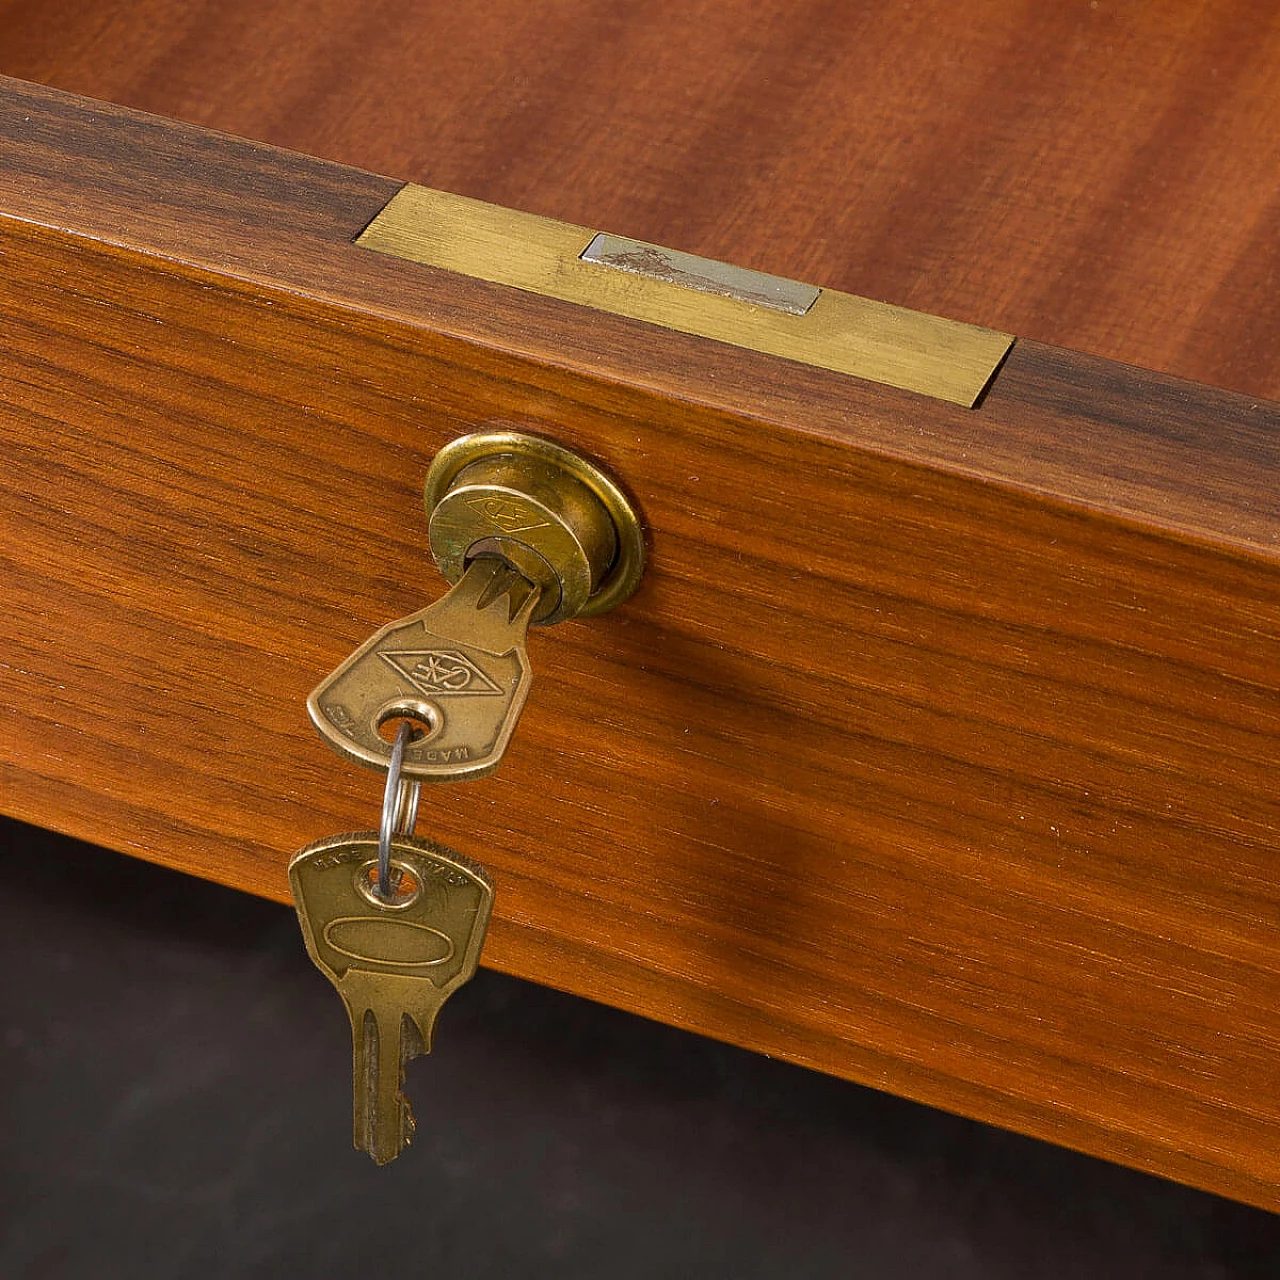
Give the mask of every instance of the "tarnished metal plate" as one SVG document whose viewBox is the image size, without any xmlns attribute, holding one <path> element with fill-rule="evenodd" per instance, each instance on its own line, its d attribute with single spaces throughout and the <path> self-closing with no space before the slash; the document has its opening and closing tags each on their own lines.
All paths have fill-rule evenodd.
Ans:
<svg viewBox="0 0 1280 1280">
<path fill-rule="evenodd" d="M 803 284 L 410 184 L 402 188 L 356 240 L 362 247 L 535 293 L 972 407 L 1014 341 L 1010 335 L 831 290 Z"/>
<path fill-rule="evenodd" d="M 596 235 L 581 256 L 582 260 L 662 281 L 799 316 L 806 314 L 822 292 L 815 286 L 605 233 Z"/>
</svg>

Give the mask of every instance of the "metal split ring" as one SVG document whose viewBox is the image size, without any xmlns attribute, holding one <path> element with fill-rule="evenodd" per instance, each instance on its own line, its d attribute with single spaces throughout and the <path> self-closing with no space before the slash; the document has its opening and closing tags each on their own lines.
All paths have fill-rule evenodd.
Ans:
<svg viewBox="0 0 1280 1280">
<path fill-rule="evenodd" d="M 410 721 L 401 720 L 392 749 L 383 801 L 379 832 L 376 895 L 386 901 L 390 901 L 395 891 L 391 876 L 391 846 L 393 838 L 398 835 L 412 835 L 416 823 L 421 787 L 420 781 L 403 778 L 402 773 L 404 753 L 411 734 Z"/>
</svg>

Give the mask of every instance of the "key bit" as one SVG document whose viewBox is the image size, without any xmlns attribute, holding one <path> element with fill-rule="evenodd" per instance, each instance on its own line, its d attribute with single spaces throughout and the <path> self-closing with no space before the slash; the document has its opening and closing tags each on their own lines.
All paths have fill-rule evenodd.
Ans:
<svg viewBox="0 0 1280 1280">
<path fill-rule="evenodd" d="M 437 1014 L 450 994 L 475 974 L 492 906 L 493 886 L 484 868 L 437 843 L 401 834 L 392 840 L 393 891 L 387 900 L 377 893 L 378 832 L 362 832 L 332 837 L 307 846 L 291 859 L 289 877 L 308 953 L 339 993 L 350 1017 L 353 1046 L 353 1143 L 381 1165 L 395 1158 L 411 1140 L 415 1125 L 410 1105 L 403 1093 L 404 1067 L 411 1058 L 430 1051 Z"/>
<path fill-rule="evenodd" d="M 358 763 L 386 770 L 392 747 L 379 731 L 390 722 L 409 719 L 415 731 L 404 753 L 403 776 L 420 781 L 484 776 L 498 767 L 527 698 L 532 676 L 524 641 L 542 590 L 500 557 L 483 555 L 472 560 L 460 579 L 442 599 L 420 611 L 383 627 L 318 686 L 308 699 L 308 713 L 323 738 L 341 754 Z"/>
</svg>

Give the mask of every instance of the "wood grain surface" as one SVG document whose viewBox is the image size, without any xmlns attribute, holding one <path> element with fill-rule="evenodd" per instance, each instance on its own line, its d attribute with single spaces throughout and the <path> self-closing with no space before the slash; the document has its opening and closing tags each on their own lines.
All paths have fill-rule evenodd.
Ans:
<svg viewBox="0 0 1280 1280">
<path fill-rule="evenodd" d="M 522 976 L 1272 1208 L 1280 1208 L 1280 810 L 1273 785 L 1280 762 L 1280 408 L 1023 341 L 973 411 L 386 258 L 350 244 L 395 183 L 9 82 L 0 96 L 0 302 L 6 320 L 0 407 L 0 584 L 8 615 L 0 647 L 0 795 L 7 813 L 280 899 L 290 852 L 320 835 L 373 824 L 378 779 L 336 760 L 308 728 L 302 703 L 311 686 L 374 628 L 438 595 L 418 494 L 428 460 L 445 441 L 493 417 L 526 423 L 592 455 L 625 481 L 647 519 L 652 561 L 639 593 L 613 615 L 535 634 L 533 697 L 501 773 L 489 780 L 428 792 L 423 827 L 492 867 L 500 889 L 486 962 Z"/>
<path fill-rule="evenodd" d="M 1182 0 L 1174 5 L 996 0 L 881 5 L 852 0 L 564 0 L 347 4 L 346 0 L 226 0 L 213 6 L 162 0 L 13 0 L 0 4 L 0 71 L 425 184 L 1253 394 L 1280 398 L 1280 313 L 1273 301 L 1280 260 L 1280 12 L 1272 0 Z"/>
</svg>

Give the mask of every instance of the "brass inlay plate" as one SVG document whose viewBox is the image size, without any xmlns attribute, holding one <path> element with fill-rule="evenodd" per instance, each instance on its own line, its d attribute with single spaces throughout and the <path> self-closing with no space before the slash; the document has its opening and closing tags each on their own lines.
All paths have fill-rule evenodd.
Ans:
<svg viewBox="0 0 1280 1280">
<path fill-rule="evenodd" d="M 1012 336 L 828 289 L 821 289 L 634 242 L 606 236 L 602 255 L 598 232 L 411 184 L 400 190 L 355 242 L 365 248 L 497 283 L 972 407 L 1013 342 Z M 638 256 L 625 265 L 615 259 L 628 256 L 628 244 Z M 809 295 L 813 298 L 801 315 L 796 310 Z M 597 261 L 583 257 L 594 245 Z"/>
</svg>

